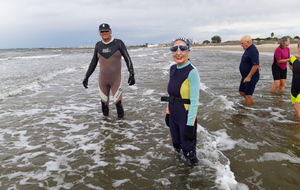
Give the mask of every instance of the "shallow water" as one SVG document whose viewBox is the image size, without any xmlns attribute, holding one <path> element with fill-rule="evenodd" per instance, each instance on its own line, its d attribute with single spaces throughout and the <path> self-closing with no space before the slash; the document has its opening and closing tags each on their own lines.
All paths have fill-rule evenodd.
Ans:
<svg viewBox="0 0 300 190">
<path fill-rule="evenodd" d="M 272 54 L 261 52 L 261 79 L 258 84 L 254 96 L 257 103 L 253 106 L 245 106 L 244 101 L 237 92 L 240 79 L 238 67 L 242 52 L 207 50 L 192 50 L 190 54 L 191 60 L 198 69 L 201 77 L 201 91 L 198 118 L 198 138 L 197 149 L 201 164 L 193 168 L 188 165 L 183 157 L 173 151 L 169 132 L 164 122 L 165 103 L 160 102 L 160 97 L 165 96 L 168 79 L 168 70 L 172 62 L 168 49 L 151 48 L 129 50 L 134 65 L 136 76 L 136 85 L 128 86 L 126 82 L 128 75 L 125 64 L 123 65 L 124 89 L 123 99 L 125 111 L 125 120 L 117 120 L 116 110 L 113 104 L 110 105 L 110 117 L 105 118 L 101 114 L 100 102 L 97 84 L 98 69 L 91 77 L 88 90 L 84 89 L 81 83 L 94 50 L 77 49 L 73 50 L 64 49 L 60 50 L 41 49 L 25 50 L 0 50 L 0 78 L 1 82 L 0 95 L 0 161 L 0 186 L 5 189 L 286 189 L 298 189 L 300 174 L 300 128 L 289 99 L 291 72 L 289 71 L 285 94 L 270 94 L 268 90 L 272 84 L 271 69 Z"/>
</svg>

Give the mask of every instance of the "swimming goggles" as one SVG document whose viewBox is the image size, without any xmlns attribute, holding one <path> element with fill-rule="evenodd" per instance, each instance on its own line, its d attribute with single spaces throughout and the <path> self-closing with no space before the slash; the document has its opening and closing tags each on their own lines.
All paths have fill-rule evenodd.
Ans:
<svg viewBox="0 0 300 190">
<path fill-rule="evenodd" d="M 185 52 L 183 51 L 188 51 L 189 49 L 189 47 L 185 45 L 179 45 L 177 46 L 172 46 L 170 49 L 171 52 L 177 52 L 179 47 L 180 51 Z"/>
</svg>

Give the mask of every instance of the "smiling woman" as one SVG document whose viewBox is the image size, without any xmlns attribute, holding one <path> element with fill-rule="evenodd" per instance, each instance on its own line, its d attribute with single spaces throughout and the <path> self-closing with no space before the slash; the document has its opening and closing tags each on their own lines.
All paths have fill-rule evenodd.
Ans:
<svg viewBox="0 0 300 190">
<path fill-rule="evenodd" d="M 172 52 L 173 59 L 177 64 L 179 66 L 184 64 L 188 62 L 189 50 L 189 45 L 187 45 L 184 41 L 178 40 L 179 41 L 175 41 L 173 45 L 170 49 Z"/>
<path fill-rule="evenodd" d="M 170 69 L 170 78 L 168 87 L 168 91 L 169 97 L 162 97 L 161 101 L 166 101 L 169 103 L 167 108 L 166 115 L 166 124 L 170 127 L 170 131 L 172 139 L 173 147 L 179 153 L 182 149 L 183 154 L 187 159 L 191 165 L 196 165 L 199 161 L 197 157 L 196 150 L 196 146 L 197 116 L 198 105 L 199 100 L 200 82 L 200 78 L 197 69 L 193 66 L 189 60 L 189 53 L 190 41 L 185 38 L 178 38 L 173 41 L 173 46 L 169 49 L 171 50 L 173 59 L 177 64 L 172 65 Z"/>
</svg>

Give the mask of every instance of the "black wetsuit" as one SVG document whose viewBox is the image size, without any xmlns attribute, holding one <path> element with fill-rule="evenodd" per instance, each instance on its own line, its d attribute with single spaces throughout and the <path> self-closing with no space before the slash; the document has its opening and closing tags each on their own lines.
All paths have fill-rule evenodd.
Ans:
<svg viewBox="0 0 300 190">
<path fill-rule="evenodd" d="M 298 94 L 300 94 L 300 61 L 294 56 L 290 58 L 289 64 L 293 66 L 293 71 L 292 69 L 293 74 L 291 90 L 291 95 L 295 98 L 297 98 Z M 298 99 L 297 102 L 299 101 Z"/>
</svg>

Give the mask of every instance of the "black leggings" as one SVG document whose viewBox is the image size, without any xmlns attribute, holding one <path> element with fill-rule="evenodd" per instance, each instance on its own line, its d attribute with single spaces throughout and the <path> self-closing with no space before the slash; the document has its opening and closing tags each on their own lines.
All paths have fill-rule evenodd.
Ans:
<svg viewBox="0 0 300 190">
<path fill-rule="evenodd" d="M 282 70 L 276 63 L 273 63 L 272 65 L 272 69 L 273 79 L 275 80 L 286 79 L 287 77 L 287 69 Z"/>
</svg>

